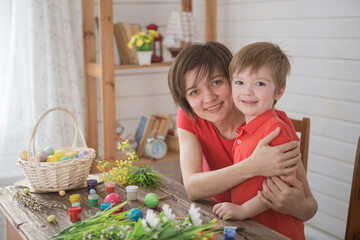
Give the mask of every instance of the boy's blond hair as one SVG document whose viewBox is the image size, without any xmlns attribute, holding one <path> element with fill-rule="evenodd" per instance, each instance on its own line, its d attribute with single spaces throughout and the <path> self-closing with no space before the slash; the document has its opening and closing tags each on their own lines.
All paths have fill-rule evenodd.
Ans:
<svg viewBox="0 0 360 240">
<path fill-rule="evenodd" d="M 229 70 L 231 81 L 234 74 L 237 74 L 242 71 L 247 67 L 251 67 L 250 73 L 257 72 L 261 67 L 266 66 L 270 67 L 272 72 L 275 86 L 275 93 L 277 93 L 280 89 L 286 85 L 286 78 L 290 71 L 291 67 L 288 57 L 280 48 L 279 46 L 273 43 L 269 42 L 258 42 L 247 45 L 239 50 L 234 56 L 230 63 Z"/>
</svg>

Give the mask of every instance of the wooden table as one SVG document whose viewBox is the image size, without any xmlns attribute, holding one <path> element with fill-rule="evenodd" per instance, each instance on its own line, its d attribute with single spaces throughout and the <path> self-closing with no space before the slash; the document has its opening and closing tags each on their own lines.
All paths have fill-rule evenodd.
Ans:
<svg viewBox="0 0 360 240">
<path fill-rule="evenodd" d="M 71 225 L 67 208 L 70 207 L 70 202 L 68 197 L 72 194 L 78 193 L 81 195 L 82 219 L 88 218 L 94 215 L 99 211 L 99 207 L 90 207 L 88 204 L 88 193 L 86 188 L 75 190 L 67 191 L 65 197 L 61 197 L 58 193 L 39 193 L 33 195 L 44 201 L 52 203 L 57 203 L 66 207 L 59 207 L 51 209 L 46 212 L 31 211 L 27 208 L 22 206 L 12 198 L 15 192 L 22 192 L 24 188 L 11 186 L 0 188 L 0 210 L 5 214 L 7 221 L 8 239 L 14 240 L 17 239 L 32 239 L 37 240 L 48 239 L 65 228 Z M 147 193 L 152 192 L 156 193 L 160 197 L 170 194 L 173 196 L 162 199 L 159 205 L 168 204 L 177 217 L 183 217 L 187 215 L 191 203 L 188 199 L 183 185 L 167 177 L 163 177 L 159 188 L 154 190 L 140 188 L 137 201 L 132 201 L 123 207 L 125 211 L 135 207 L 138 207 L 144 204 L 144 198 Z M 246 229 L 240 233 L 236 235 L 236 239 L 260 240 L 263 239 L 289 239 L 282 235 L 252 220 L 244 221 L 226 221 L 222 224 L 229 226 L 241 226 Z M 195 202 L 196 206 L 201 208 L 202 217 L 204 222 L 208 222 L 212 219 L 217 217 L 212 212 L 212 208 L 215 202 L 210 199 Z M 102 203 L 107 194 L 105 190 L 104 184 L 97 184 L 97 193 L 100 195 L 99 204 Z M 126 192 L 124 187 L 116 186 L 115 191 L 120 194 L 124 201 L 126 198 Z M 46 217 L 54 213 L 57 217 L 57 223 L 48 223 Z M 223 234 L 217 234 L 216 239 L 224 239 Z M 143 211 L 146 215 L 147 208 L 145 207 Z M 156 208 L 157 214 L 162 209 Z"/>
</svg>

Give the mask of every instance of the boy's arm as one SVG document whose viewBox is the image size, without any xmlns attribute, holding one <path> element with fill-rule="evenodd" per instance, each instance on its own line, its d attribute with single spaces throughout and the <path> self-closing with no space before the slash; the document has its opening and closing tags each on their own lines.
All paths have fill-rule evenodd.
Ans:
<svg viewBox="0 0 360 240">
<path fill-rule="evenodd" d="M 229 218 L 235 220 L 242 220 L 250 218 L 257 215 L 262 212 L 268 209 L 260 200 L 256 195 L 255 197 L 249 200 L 243 204 L 242 205 L 238 205 L 231 203 L 219 203 L 214 206 L 213 211 L 213 212 L 219 216 L 219 218 Z"/>
</svg>

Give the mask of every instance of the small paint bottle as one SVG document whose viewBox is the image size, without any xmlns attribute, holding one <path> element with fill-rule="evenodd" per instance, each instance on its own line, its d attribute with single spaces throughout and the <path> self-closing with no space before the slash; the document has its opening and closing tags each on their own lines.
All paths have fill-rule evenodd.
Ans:
<svg viewBox="0 0 360 240">
<path fill-rule="evenodd" d="M 134 185 L 130 185 L 126 187 L 127 196 L 127 200 L 137 200 L 138 188 L 138 186 Z"/>
<path fill-rule="evenodd" d="M 87 182 L 88 191 L 89 193 L 91 189 L 92 189 L 96 190 L 97 180 L 95 179 L 91 179 L 87 180 Z"/>
<path fill-rule="evenodd" d="M 110 209 L 110 208 L 112 205 L 112 203 L 110 202 L 104 202 L 100 204 L 101 211 L 102 210 Z"/>
<path fill-rule="evenodd" d="M 74 223 L 80 221 L 81 219 L 81 211 L 82 211 L 81 207 L 70 207 L 68 211 L 70 215 L 70 221 Z"/>
<path fill-rule="evenodd" d="M 106 182 L 105 181 L 106 191 L 108 193 L 110 193 L 114 192 L 115 183 L 110 181 Z"/>
<path fill-rule="evenodd" d="M 88 197 L 89 202 L 89 206 L 97 207 L 98 206 L 98 202 L 99 196 L 98 194 L 90 194 Z"/>
<path fill-rule="evenodd" d="M 69 196 L 70 202 L 71 200 L 71 204 L 72 206 L 75 202 L 79 202 L 80 204 L 80 194 L 73 194 Z"/>
<path fill-rule="evenodd" d="M 224 240 L 234 240 L 235 238 L 236 231 L 236 227 L 234 227 L 226 226 L 224 229 Z"/>
</svg>

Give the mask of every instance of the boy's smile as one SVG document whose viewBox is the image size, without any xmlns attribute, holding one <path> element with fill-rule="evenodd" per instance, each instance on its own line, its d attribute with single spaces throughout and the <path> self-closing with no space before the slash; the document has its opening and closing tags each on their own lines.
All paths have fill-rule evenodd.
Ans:
<svg viewBox="0 0 360 240">
<path fill-rule="evenodd" d="M 279 93 L 275 94 L 275 85 L 272 72 L 270 68 L 266 66 L 262 66 L 257 72 L 251 72 L 251 67 L 244 68 L 244 70 L 233 75 L 232 84 L 232 90 L 233 100 L 236 106 L 239 110 L 245 114 L 246 122 L 247 123 L 258 116 L 273 108 L 274 100 L 278 101 L 282 95 L 284 91 L 285 87 L 279 91 Z"/>
</svg>

